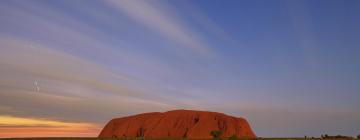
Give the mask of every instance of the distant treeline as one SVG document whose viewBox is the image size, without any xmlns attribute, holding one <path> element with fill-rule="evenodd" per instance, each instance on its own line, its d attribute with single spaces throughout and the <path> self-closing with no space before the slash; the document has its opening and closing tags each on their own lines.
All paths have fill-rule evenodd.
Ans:
<svg viewBox="0 0 360 140">
<path fill-rule="evenodd" d="M 321 138 L 324 139 L 352 139 L 354 138 L 350 136 L 346 136 L 340 135 L 330 136 L 326 134 L 325 135 L 321 135 Z M 360 139 L 360 135 L 358 135 L 357 138 Z"/>
</svg>

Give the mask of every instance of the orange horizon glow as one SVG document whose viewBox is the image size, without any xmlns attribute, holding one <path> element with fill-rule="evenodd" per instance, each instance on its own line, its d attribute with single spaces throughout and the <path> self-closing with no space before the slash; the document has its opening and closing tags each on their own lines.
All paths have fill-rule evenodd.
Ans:
<svg viewBox="0 0 360 140">
<path fill-rule="evenodd" d="M 100 127 L 94 124 L 89 123 L 71 122 L 66 122 L 55 120 L 42 119 L 32 118 L 25 118 L 9 116 L 0 116 L 0 138 L 26 137 L 96 137 L 100 131 Z"/>
</svg>

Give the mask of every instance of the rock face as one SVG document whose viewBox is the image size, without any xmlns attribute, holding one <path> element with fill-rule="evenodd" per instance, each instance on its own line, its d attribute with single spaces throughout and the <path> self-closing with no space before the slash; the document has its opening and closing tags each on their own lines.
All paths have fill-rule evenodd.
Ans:
<svg viewBox="0 0 360 140">
<path fill-rule="evenodd" d="M 184 110 L 175 110 L 162 113 L 158 112 L 151 113 L 147 113 L 121 118 L 117 118 L 112 120 L 104 127 L 99 136 L 104 138 L 115 137 L 134 137 L 157 138 L 162 138 L 167 137 L 178 138 L 201 139 L 205 139 L 212 138 L 210 132 L 215 130 L 219 130 L 223 132 L 222 137 L 229 137 L 233 135 L 237 135 L 237 137 L 243 137 L 254 138 L 256 137 L 250 127 L 248 123 L 245 119 L 229 116 L 221 113 L 200 111 Z"/>
</svg>

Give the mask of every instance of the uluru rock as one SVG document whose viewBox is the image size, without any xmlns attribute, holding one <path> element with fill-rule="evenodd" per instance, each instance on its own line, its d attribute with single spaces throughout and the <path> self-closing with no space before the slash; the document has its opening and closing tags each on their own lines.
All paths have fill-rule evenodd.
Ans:
<svg viewBox="0 0 360 140">
<path fill-rule="evenodd" d="M 229 137 L 235 135 L 238 137 L 242 137 L 255 138 L 256 136 L 245 119 L 231 116 L 225 114 L 214 112 L 199 111 L 187 110 L 175 110 L 162 113 L 159 112 L 147 113 L 131 116 L 120 118 L 113 119 L 105 125 L 99 136 L 103 138 L 116 137 L 134 137 L 157 138 L 162 138 L 166 137 L 179 138 L 200 139 L 204 139 L 213 138 L 210 134 L 211 131 L 218 130 L 223 132 L 222 137 Z"/>
</svg>

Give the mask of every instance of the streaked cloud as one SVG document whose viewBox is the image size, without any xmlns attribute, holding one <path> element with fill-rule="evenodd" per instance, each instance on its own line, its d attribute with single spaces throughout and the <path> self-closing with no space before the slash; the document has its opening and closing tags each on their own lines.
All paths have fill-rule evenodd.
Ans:
<svg viewBox="0 0 360 140">
<path fill-rule="evenodd" d="M 288 13 L 291 18 L 292 24 L 295 28 L 295 32 L 297 36 L 298 42 L 303 52 L 304 62 L 311 68 L 318 68 L 319 63 L 320 64 L 316 54 L 315 53 L 316 48 L 318 45 L 316 41 L 316 37 L 317 38 L 315 34 L 310 12 L 309 9 L 308 5 L 303 1 L 298 1 L 294 2 L 286 2 Z"/>
<path fill-rule="evenodd" d="M 121 0 L 109 0 L 105 2 L 107 2 L 118 10 L 124 13 L 139 23 L 144 25 L 156 31 L 161 34 L 166 38 L 178 43 L 182 46 L 191 48 L 200 52 L 206 54 L 210 53 L 210 49 L 204 41 L 199 38 L 198 34 L 187 27 L 183 24 L 181 24 L 181 20 L 178 18 L 176 18 L 176 14 L 172 14 L 168 9 L 164 3 L 155 5 L 149 1 L 141 0 L 137 1 Z"/>
<path fill-rule="evenodd" d="M 186 1 L 181 1 L 179 5 L 182 9 L 186 9 L 182 12 L 185 12 L 187 16 L 198 24 L 200 25 L 197 27 L 203 29 L 209 36 L 210 34 L 214 37 L 211 39 L 219 39 L 219 41 L 223 44 L 229 47 L 246 47 L 244 46 L 239 46 L 241 45 L 239 41 L 234 38 L 232 34 L 231 34 L 223 28 L 225 27 L 219 26 L 219 25 L 217 20 L 210 17 L 204 12 L 202 8 L 199 7 L 192 3 L 190 3 Z"/>
<path fill-rule="evenodd" d="M 59 119 L 71 121 L 72 120 L 83 120 L 99 122 L 104 122 L 111 116 L 115 116 L 118 114 L 125 114 L 139 112 L 143 110 L 154 108 L 158 111 L 176 107 L 171 101 L 166 101 L 162 100 L 163 97 L 159 94 L 150 94 L 151 90 L 144 84 L 141 88 L 134 84 L 142 82 L 129 76 L 112 71 L 102 66 L 64 52 L 37 44 L 32 42 L 19 39 L 9 38 L 2 38 L 0 42 L 1 47 L 0 50 L 0 77 L 1 75 L 0 84 L 1 91 L 0 98 L 0 114 L 7 114 L 27 117 L 30 116 L 49 118 L 55 117 Z M 39 109 L 44 113 L 38 114 Z M 35 80 L 38 85 L 33 85 Z M 117 105 L 119 108 L 112 108 Z M 41 89 L 37 91 L 37 86 Z M 132 109 L 139 108 L 136 110 Z"/>
<path fill-rule="evenodd" d="M 18 40 L 14 40 L 10 39 L 6 40 L 2 39 L 1 42 L 2 47 L 0 48 L 1 58 L 0 62 L 3 66 L 1 75 L 5 78 L 2 80 L 2 85 L 11 84 L 10 81 L 14 81 L 16 77 L 29 76 L 34 76 L 42 79 L 55 80 L 71 83 L 80 83 L 84 85 L 102 90 L 108 90 L 113 93 L 119 93 L 130 96 L 136 96 L 137 92 L 132 92 L 125 88 L 118 85 L 115 85 L 108 82 L 96 79 L 104 77 L 111 77 L 115 80 L 119 80 L 123 81 L 130 80 L 126 76 L 113 73 L 103 68 L 103 67 L 59 51 L 53 49 L 42 47 L 34 43 Z M 5 74 L 10 72 L 14 72 L 14 74 Z M 25 77 L 22 78 L 17 80 L 25 79 Z M 84 68 L 89 68 L 86 70 L 82 69 Z M 41 85 L 41 81 L 39 81 L 39 85 Z"/>
</svg>

